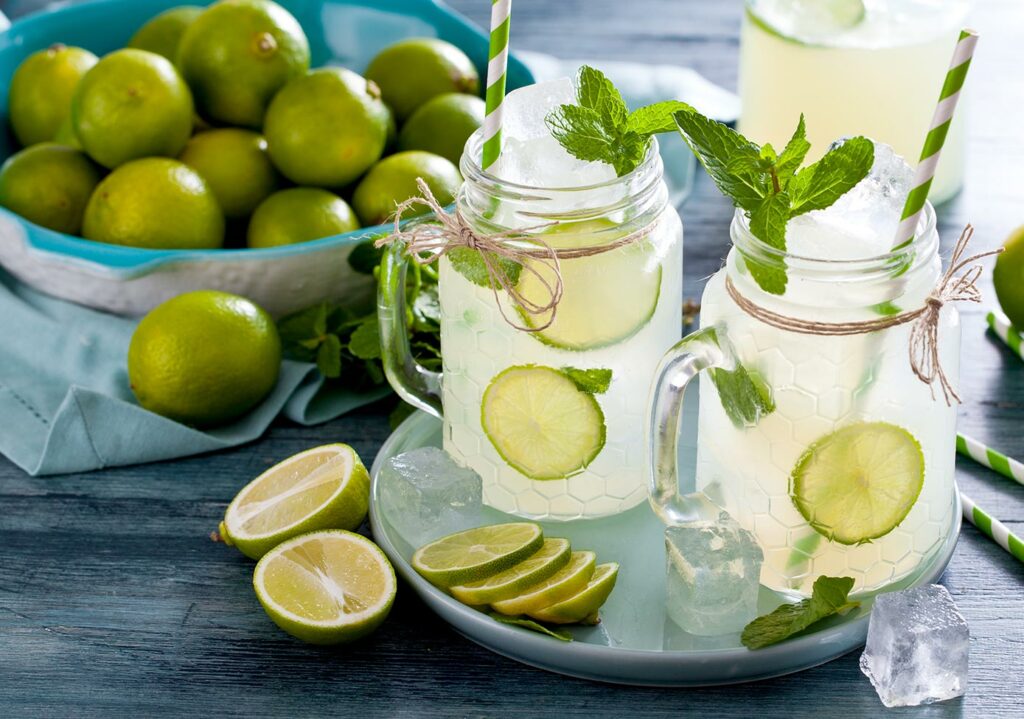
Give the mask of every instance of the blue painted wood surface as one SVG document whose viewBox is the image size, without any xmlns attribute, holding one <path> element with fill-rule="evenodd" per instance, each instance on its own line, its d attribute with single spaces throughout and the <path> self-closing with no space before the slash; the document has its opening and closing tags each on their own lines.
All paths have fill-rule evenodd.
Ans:
<svg viewBox="0 0 1024 719">
<path fill-rule="evenodd" d="M 382 406 L 311 429 L 278 422 L 262 440 L 241 448 L 205 457 L 65 477 L 31 479 L 0 458 L 0 717 L 44 716 L 523 717 L 661 716 L 769 717 L 1024 717 L 1024 567 L 968 526 L 944 581 L 970 623 L 972 638 L 970 689 L 963 699 L 919 709 L 885 711 L 857 667 L 857 653 L 801 674 L 752 685 L 694 690 L 633 689 L 570 679 L 516 664 L 460 637 L 430 614 L 410 591 L 400 589 L 394 612 L 378 633 L 349 649 L 315 649 L 292 640 L 267 621 L 249 586 L 252 564 L 233 550 L 208 540 L 228 501 L 245 482 L 283 457 L 324 441 L 350 441 L 368 462 L 389 432 Z M 572 57 L 622 59 L 690 65 L 725 87 L 735 87 L 740 0 L 516 0 L 512 45 Z M 973 19 L 982 37 L 971 82 L 970 155 L 967 189 L 941 212 L 946 247 L 967 219 L 976 225 L 978 246 L 995 246 L 1024 221 L 1024 84 L 1019 47 L 1024 11 L 1019 0 L 982 0 Z M 962 307 L 964 330 L 960 430 L 1024 458 L 1024 365 L 984 331 L 984 306 Z M 699 296 L 704 279 L 718 268 L 726 248 L 730 207 L 703 176 L 684 210 L 687 296 Z M 1019 533 L 1024 534 L 1024 488 L 961 459 L 957 477 L 965 491 Z M 485 0 L 452 0 L 453 6 L 486 26 L 490 3 Z M 19 15 L 43 5 L 41 0 L 9 0 L 0 9 Z M 987 304 L 995 302 L 986 277 Z"/>
</svg>

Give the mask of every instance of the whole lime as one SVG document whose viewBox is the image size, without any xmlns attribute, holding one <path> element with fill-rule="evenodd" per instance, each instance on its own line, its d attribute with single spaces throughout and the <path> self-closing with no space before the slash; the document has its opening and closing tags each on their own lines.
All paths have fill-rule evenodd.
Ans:
<svg viewBox="0 0 1024 719">
<path fill-rule="evenodd" d="M 7 159 L 0 168 L 0 205 L 37 224 L 59 232 L 79 234 L 85 209 L 90 197 L 101 178 L 100 170 L 81 152 L 72 148 L 54 143 L 40 143 L 24 149 Z"/>
<path fill-rule="evenodd" d="M 267 112 L 264 130 L 271 159 L 283 174 L 297 184 L 330 187 L 341 187 L 355 180 L 381 157 L 387 137 L 387 112 L 376 87 L 354 72 L 342 68 L 330 67 L 316 70 L 290 82 L 276 95 Z"/>
<path fill-rule="evenodd" d="M 458 166 L 466 141 L 483 123 L 485 112 L 485 102 L 479 98 L 471 95 L 452 93 L 446 93 L 430 100 L 417 109 L 402 128 L 398 145 L 400 150 L 424 150 L 441 156 Z"/>
<path fill-rule="evenodd" d="M 266 199 L 253 213 L 248 228 L 248 245 L 256 249 L 304 242 L 355 230 L 360 228 L 353 211 L 345 201 L 331 192 L 317 188 L 292 188 L 277 192 Z"/>
<path fill-rule="evenodd" d="M 144 24 L 133 36 L 128 43 L 128 47 L 149 51 L 161 55 L 172 62 L 176 61 L 179 44 L 184 32 L 199 15 L 203 12 L 204 8 L 196 6 L 180 6 L 163 12 L 157 15 Z"/>
<path fill-rule="evenodd" d="M 236 128 L 224 128 L 199 133 L 189 140 L 179 159 L 195 170 L 206 180 L 227 218 L 232 219 L 247 216 L 269 195 L 277 188 L 279 178 L 267 154 L 267 144 L 264 138 L 255 132 Z"/>
<path fill-rule="evenodd" d="M 998 300 L 1003 311 L 1017 329 L 1024 330 L 1024 225 L 1013 232 L 1004 244 L 1004 251 L 997 256 L 993 273 L 993 282 Z"/>
<path fill-rule="evenodd" d="M 464 52 L 450 43 L 434 38 L 412 38 L 394 44 L 386 48 L 372 59 L 364 75 L 380 87 L 384 100 L 395 112 L 399 122 L 403 122 L 420 106 L 435 96 L 450 92 L 476 94 L 479 86 L 479 78 L 476 68 Z"/>
<path fill-rule="evenodd" d="M 353 206 L 362 223 L 366 226 L 384 223 L 393 215 L 397 204 L 419 194 L 416 178 L 423 179 L 442 206 L 452 203 L 463 178 L 453 163 L 438 155 L 421 151 L 406 151 L 387 157 L 373 167 L 359 183 L 353 195 Z M 416 207 L 405 216 L 426 213 L 427 208 Z"/>
<path fill-rule="evenodd" d="M 290 80 L 305 73 L 311 61 L 308 42 L 297 20 L 284 8 L 268 0 L 221 0 L 212 5 L 188 27 L 180 42 L 177 64 L 194 93 L 200 114 L 214 121 L 260 129 L 267 108 L 275 93 Z"/>
<path fill-rule="evenodd" d="M 32 54 L 19 65 L 11 80 L 8 97 L 10 123 L 18 141 L 25 146 L 53 139 L 62 122 L 70 115 L 72 97 L 80 79 L 99 61 L 94 54 L 84 49 L 57 44 Z"/>
<path fill-rule="evenodd" d="M 97 186 L 86 208 L 82 233 L 87 239 L 114 244 L 157 249 L 204 249 L 221 247 L 223 241 L 225 224 L 223 214 L 212 191 L 202 177 L 183 163 L 165 158 L 144 158 L 126 164 L 116 169 Z"/>
<path fill-rule="evenodd" d="M 127 365 L 131 389 L 142 407 L 176 421 L 200 427 L 217 425 L 239 417 L 264 399 L 276 384 L 281 360 L 281 344 L 274 322 L 264 310 L 243 297 L 216 291 L 195 291 L 175 297 L 157 306 L 144 317 L 134 331 L 128 350 Z"/>
<path fill-rule="evenodd" d="M 72 116 L 75 134 L 88 154 L 101 165 L 112 168 L 134 159 L 155 155 L 174 157 L 179 154 L 192 132 L 193 122 L 192 98 L 188 88 L 172 64 L 157 54 L 135 49 L 123 49 L 105 56 L 84 76 L 76 89 L 72 102 Z"/>
</svg>

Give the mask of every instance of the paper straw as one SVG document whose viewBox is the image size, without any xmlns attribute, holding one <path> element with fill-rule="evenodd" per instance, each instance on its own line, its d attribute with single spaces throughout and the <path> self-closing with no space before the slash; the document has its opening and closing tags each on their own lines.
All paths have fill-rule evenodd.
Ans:
<svg viewBox="0 0 1024 719">
<path fill-rule="evenodd" d="M 1010 531 L 1007 527 L 978 507 L 973 500 L 961 492 L 960 496 L 964 518 L 984 534 L 991 539 L 1017 559 L 1024 562 L 1024 542 Z"/>
<path fill-rule="evenodd" d="M 496 161 L 501 150 L 502 104 L 505 96 L 511 4 L 511 0 L 492 0 L 490 35 L 490 43 L 485 100 L 485 115 L 483 126 L 482 168 L 486 169 Z"/>
<path fill-rule="evenodd" d="M 1022 339 L 1020 334 L 1017 329 L 1013 326 L 1007 317 L 1001 313 L 989 312 L 986 316 L 987 323 L 992 331 L 1015 353 L 1024 360 L 1024 352 L 1022 352 Z"/>
<path fill-rule="evenodd" d="M 901 249 L 913 241 L 917 226 L 926 201 L 944 143 L 978 39 L 977 32 L 965 28 L 960 33 L 921 154 L 911 189 L 908 195 L 894 241 L 893 250 Z"/>
<path fill-rule="evenodd" d="M 958 433 L 956 441 L 956 448 L 958 453 L 971 459 L 988 468 L 993 470 L 1006 477 L 1024 485 L 1024 464 L 997 451 L 987 446 L 983 443 L 971 437 Z"/>
</svg>

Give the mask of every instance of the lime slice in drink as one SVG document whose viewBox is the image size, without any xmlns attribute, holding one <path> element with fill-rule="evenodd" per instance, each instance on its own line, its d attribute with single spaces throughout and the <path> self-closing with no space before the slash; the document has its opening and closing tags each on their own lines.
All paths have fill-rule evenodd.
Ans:
<svg viewBox="0 0 1024 719">
<path fill-rule="evenodd" d="M 819 439 L 808 448 L 797 462 L 790 479 L 790 494 L 796 507 L 811 526 L 826 538 L 847 545 L 864 543 L 887 534 L 900 524 L 916 501 L 923 486 L 925 467 L 924 457 L 918 441 L 903 428 L 883 422 L 865 422 L 849 425 Z"/>
<path fill-rule="evenodd" d="M 596 561 L 596 553 L 589 551 L 572 552 L 569 563 L 560 570 L 546 579 L 528 588 L 517 597 L 492 603 L 492 608 L 502 614 L 512 616 L 532 613 L 542 608 L 558 603 L 575 595 L 586 587 L 594 573 Z"/>
<path fill-rule="evenodd" d="M 412 565 L 419 574 L 435 585 L 444 588 L 481 580 L 508 569 L 537 552 L 543 546 L 543 533 L 539 525 L 531 523 L 509 523 L 474 528 L 443 537 L 418 549 L 412 557 Z"/>
<path fill-rule="evenodd" d="M 383 622 L 391 608 L 396 592 L 396 580 L 393 568 L 383 553 L 374 543 L 358 534 L 342 530 L 327 530 L 301 535 L 275 547 L 257 563 L 252 582 L 258 598 L 273 622 L 290 635 L 314 644 L 336 644 L 355 640 L 373 631 Z"/>
<path fill-rule="evenodd" d="M 450 591 L 455 598 L 468 605 L 483 605 L 513 597 L 519 594 L 528 587 L 549 577 L 567 564 L 570 558 L 571 550 L 568 540 L 560 538 L 548 538 L 535 554 L 506 570 L 485 579 L 470 583 L 451 587 Z"/>
<path fill-rule="evenodd" d="M 582 470 L 594 460 L 605 444 L 606 430 L 603 412 L 593 395 L 581 390 L 566 374 L 548 367 L 524 365 L 508 368 L 493 378 L 482 396 L 481 423 L 485 433 L 497 451 L 508 464 L 527 477 L 538 480 L 563 479 Z"/>
<path fill-rule="evenodd" d="M 825 43 L 832 36 L 855 27 L 864 21 L 867 13 L 864 0 L 759 0 L 747 4 L 747 13 L 752 21 L 771 34 L 785 40 L 805 44 Z"/>
<path fill-rule="evenodd" d="M 258 559 L 271 549 L 287 539 L 306 532 L 322 529 L 356 529 L 366 517 L 369 500 L 369 475 L 353 448 L 345 444 L 331 444 L 304 451 L 268 469 L 242 489 L 229 505 L 219 529 L 222 538 L 251 558 Z"/>
<path fill-rule="evenodd" d="M 634 335 L 652 318 L 658 303 L 662 273 L 655 247 L 648 241 L 643 240 L 587 257 L 563 259 L 560 263 L 563 291 L 553 322 L 549 327 L 530 335 L 546 344 L 566 350 L 586 350 L 613 344 Z M 542 239 L 555 249 L 571 249 L 613 242 L 622 234 L 614 232 L 616 225 L 607 219 L 555 225 L 544 233 Z M 556 276 L 552 269 L 536 261 L 525 265 L 519 275 L 517 290 L 529 302 L 539 305 L 547 305 Z M 521 313 L 527 326 L 538 327 L 550 318 L 550 314 L 534 315 Z"/>
<path fill-rule="evenodd" d="M 564 624 L 581 622 L 596 614 L 598 609 L 604 604 L 615 585 L 619 568 L 618 563 L 606 563 L 597 566 L 588 584 L 578 593 L 558 603 L 530 612 L 530 616 L 540 621 L 558 624 Z"/>
</svg>

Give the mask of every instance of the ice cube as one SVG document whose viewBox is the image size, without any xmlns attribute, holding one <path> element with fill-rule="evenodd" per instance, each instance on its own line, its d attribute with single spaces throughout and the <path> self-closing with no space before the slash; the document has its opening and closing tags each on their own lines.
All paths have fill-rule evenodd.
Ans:
<svg viewBox="0 0 1024 719">
<path fill-rule="evenodd" d="M 871 614 L 866 647 L 860 659 L 861 670 L 871 681 L 882 702 L 888 707 L 917 705 L 950 699 L 964 694 L 967 684 L 969 649 L 969 633 L 967 624 L 945 587 L 937 585 L 927 585 L 911 589 L 883 594 L 876 598 Z"/>
<path fill-rule="evenodd" d="M 381 469 L 380 482 L 380 497 L 382 513 L 403 538 L 414 548 L 451 533 L 481 525 L 482 493 L 482 479 L 476 472 L 458 465 L 444 450 L 432 446 L 409 451 L 387 460 Z"/>
<path fill-rule="evenodd" d="M 720 512 L 715 521 L 701 520 L 668 527 L 665 532 L 667 566 L 666 609 L 670 618 L 689 634 L 708 636 L 738 632 L 756 616 L 760 574 L 763 554 L 753 535 L 744 529 L 726 512 Z"/>
</svg>

